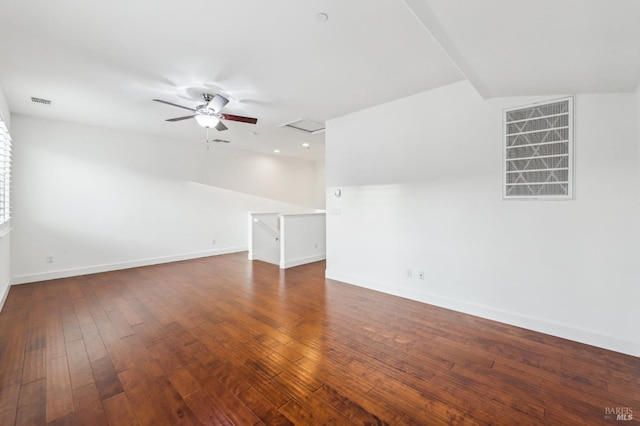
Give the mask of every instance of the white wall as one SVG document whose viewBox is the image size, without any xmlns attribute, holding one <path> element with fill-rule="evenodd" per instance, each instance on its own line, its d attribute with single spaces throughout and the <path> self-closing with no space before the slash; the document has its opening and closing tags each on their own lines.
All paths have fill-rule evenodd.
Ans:
<svg viewBox="0 0 640 426">
<path fill-rule="evenodd" d="M 10 233 L 0 237 L 0 310 L 1 310 L 9 290 L 11 273 L 10 268 Z M 10 113 L 9 108 L 7 104 L 2 85 L 0 85 L 0 120 L 4 121 L 11 132 Z"/>
<path fill-rule="evenodd" d="M 637 144 L 638 160 L 638 164 L 640 164 L 640 83 L 636 89 L 636 106 L 637 128 Z M 640 172 L 638 175 L 638 182 L 637 186 L 638 192 L 638 199 L 640 200 Z M 640 311 L 636 309 L 637 313 L 637 317 L 634 322 L 636 324 L 640 324 Z M 637 240 L 640 244 L 640 229 L 638 229 Z M 640 263 L 640 259 L 638 259 L 637 266 L 638 270 L 640 271 Z M 637 211 L 640 211 L 640 201 L 638 203 Z M 638 274 L 640 275 L 639 271 Z"/>
<path fill-rule="evenodd" d="M 314 197 L 315 167 L 314 162 L 277 159 L 213 147 L 208 152 L 203 143 L 158 138 L 103 128 L 14 115 L 12 131 L 16 147 L 14 153 L 14 226 L 11 245 L 13 282 L 18 283 L 242 250 L 247 250 L 247 212 L 254 211 L 298 211 L 303 206 L 312 206 Z M 252 167 L 258 164 L 267 164 L 263 169 Z M 53 256 L 53 263 L 47 263 L 47 256 Z"/>
<path fill-rule="evenodd" d="M 280 215 L 280 222 L 281 240 L 280 249 L 280 268 L 284 269 L 323 260 L 326 258 L 326 217 L 325 213 L 315 213 L 311 214 L 302 214 Z"/>
<path fill-rule="evenodd" d="M 318 208 L 318 202 L 316 182 L 316 168 L 314 162 L 285 157 L 255 154 L 244 151 L 231 149 L 225 145 L 219 145 L 213 144 L 211 148 L 203 158 L 204 162 L 196 178 L 199 182 L 240 192 L 259 196 L 312 208 Z"/>
<path fill-rule="evenodd" d="M 316 168 L 316 192 L 315 190 L 316 197 L 315 208 L 317 209 L 324 210 L 326 207 L 326 173 L 325 175 L 326 162 L 324 160 L 315 162 Z"/>
<path fill-rule="evenodd" d="M 627 353 L 640 355 L 639 312 L 636 305 L 640 297 L 640 193 L 637 188 L 640 178 L 637 107 L 635 94 L 577 95 L 576 100 L 576 200 L 566 201 L 501 201 L 502 140 L 502 108 L 527 104 L 541 98 L 507 98 L 483 101 L 465 81 L 328 121 L 326 142 L 328 195 L 338 186 L 344 191 L 339 199 L 330 194 L 327 200 L 327 277 L 450 308 Z M 418 280 L 417 271 L 425 271 L 425 280 Z"/>
</svg>

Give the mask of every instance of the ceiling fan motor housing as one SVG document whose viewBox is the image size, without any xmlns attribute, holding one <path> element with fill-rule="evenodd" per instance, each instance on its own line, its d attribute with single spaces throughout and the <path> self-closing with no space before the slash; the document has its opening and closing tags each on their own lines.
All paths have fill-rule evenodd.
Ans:
<svg viewBox="0 0 640 426">
<path fill-rule="evenodd" d="M 212 109 L 210 108 L 208 104 L 204 104 L 196 107 L 196 114 L 203 115 L 211 115 L 219 117 L 221 115 L 217 113 Z"/>
</svg>

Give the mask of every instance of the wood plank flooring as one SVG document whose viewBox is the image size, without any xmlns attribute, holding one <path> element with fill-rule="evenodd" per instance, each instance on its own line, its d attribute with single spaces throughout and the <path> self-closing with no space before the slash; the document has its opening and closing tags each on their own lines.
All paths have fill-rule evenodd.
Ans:
<svg viewBox="0 0 640 426">
<path fill-rule="evenodd" d="M 522 425 L 551 424 L 563 425 L 620 424 L 605 418 L 605 407 L 631 407 L 635 423 L 640 417 L 640 359 L 324 279 L 324 262 L 280 271 L 275 265 L 246 261 L 246 253 L 241 253 L 12 287 L 0 319 L 0 425 L 250 425 L 323 424 L 398 425 L 479 424 Z"/>
</svg>

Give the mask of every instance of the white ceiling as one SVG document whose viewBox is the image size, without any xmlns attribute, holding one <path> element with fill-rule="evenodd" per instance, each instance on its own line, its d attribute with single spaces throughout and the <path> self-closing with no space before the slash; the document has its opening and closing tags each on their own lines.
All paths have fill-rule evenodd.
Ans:
<svg viewBox="0 0 640 426">
<path fill-rule="evenodd" d="M 440 0 L 406 0 L 419 18 L 448 53 L 465 76 L 483 97 L 618 92 L 634 91 L 640 82 L 640 1 L 636 0 Z"/>
<path fill-rule="evenodd" d="M 278 126 L 302 117 L 322 122 L 338 116 L 467 78 L 484 97 L 630 91 L 640 83 L 640 1 L 634 0 L 359 0 L 182 0 L 114 0 L 107 2 L 80 2 L 73 0 L 3 0 L 0 18 L 0 80 L 12 112 L 97 125 L 203 143 L 207 133 L 192 120 L 167 124 L 164 119 L 188 115 L 187 111 L 150 101 L 155 98 L 194 107 L 201 92 L 220 93 L 232 99 L 225 112 L 259 118 L 257 126 L 226 121 L 230 130 L 210 135 L 232 141 L 231 147 L 269 153 L 278 148 L 283 155 L 315 160 L 324 158 L 324 135 L 313 136 Z M 31 96 L 54 100 L 53 109 L 31 103 Z M 323 24 L 316 19 L 317 13 L 326 13 L 330 18 Z M 303 141 L 311 144 L 311 149 L 302 148 Z"/>
<path fill-rule="evenodd" d="M 205 140 L 206 131 L 191 120 L 167 124 L 164 119 L 189 115 L 188 111 L 152 102 L 156 98 L 194 107 L 201 92 L 220 93 L 233 101 L 224 109 L 228 113 L 257 117 L 258 125 L 225 121 L 230 130 L 211 135 L 232 141 L 233 147 L 271 153 L 277 148 L 285 155 L 315 160 L 324 158 L 324 135 L 311 136 L 302 132 L 278 126 L 302 117 L 322 122 L 328 119 L 462 79 L 461 75 L 403 2 L 396 0 L 231 0 L 113 0 L 108 2 L 65 0 L 3 0 L 0 18 L 0 80 L 12 112 L 125 129 L 180 139 Z M 31 96 L 54 100 L 54 108 L 50 109 L 30 103 Z M 315 18 L 318 13 L 326 13 L 330 18 L 323 24 Z M 300 146 L 304 142 L 311 144 L 310 150 Z"/>
</svg>

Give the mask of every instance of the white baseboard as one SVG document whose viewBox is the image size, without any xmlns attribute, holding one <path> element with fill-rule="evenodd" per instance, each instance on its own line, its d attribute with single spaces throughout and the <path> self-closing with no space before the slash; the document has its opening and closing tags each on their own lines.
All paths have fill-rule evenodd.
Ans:
<svg viewBox="0 0 640 426">
<path fill-rule="evenodd" d="M 12 277 L 11 284 L 16 285 L 76 276 L 106 272 L 165 263 L 187 260 L 205 257 L 241 252 L 246 251 L 248 247 L 233 247 L 231 248 L 202 251 L 162 257 L 144 259 L 122 262 L 74 268 L 31 274 L 18 275 Z"/>
<path fill-rule="evenodd" d="M 358 277 L 350 276 L 326 270 L 325 274 L 326 278 L 361 287 L 393 295 L 488 319 L 515 326 L 598 347 L 634 356 L 640 356 L 640 343 L 625 339 L 601 334 L 593 331 L 585 330 L 538 318 L 526 316 L 516 313 L 476 304 L 461 300 L 446 298 L 429 294 L 402 289 L 393 288 L 381 283 L 375 283 Z"/>
<path fill-rule="evenodd" d="M 321 261 L 326 259 L 326 252 L 321 254 L 315 255 L 307 257 L 301 258 L 285 261 L 281 259 L 280 262 L 280 269 L 284 269 L 310 263 Z"/>
<path fill-rule="evenodd" d="M 259 255 L 253 255 L 251 259 L 248 260 L 255 260 L 271 264 L 276 265 L 278 265 L 278 262 L 273 260 L 266 257 L 263 257 Z"/>
</svg>

